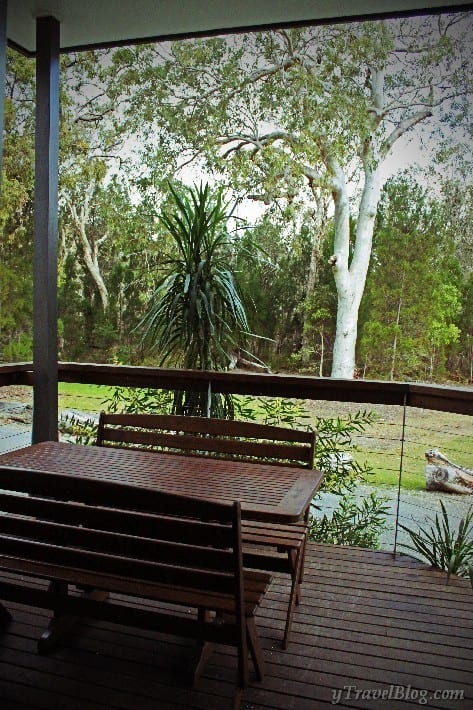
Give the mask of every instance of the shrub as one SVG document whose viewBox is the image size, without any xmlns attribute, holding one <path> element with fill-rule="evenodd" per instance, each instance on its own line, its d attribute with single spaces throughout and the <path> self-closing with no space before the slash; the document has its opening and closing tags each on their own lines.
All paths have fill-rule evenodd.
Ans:
<svg viewBox="0 0 473 710">
<path fill-rule="evenodd" d="M 348 545 L 364 547 L 375 549 L 379 546 L 379 536 L 387 528 L 386 519 L 389 509 L 385 504 L 386 499 L 379 497 L 373 492 L 359 503 L 348 493 L 341 497 L 338 505 L 330 518 L 325 514 L 321 517 L 310 517 L 309 539 L 318 542 L 323 542 L 336 545 Z"/>
<path fill-rule="evenodd" d="M 317 434 L 315 456 L 315 466 L 325 472 L 322 491 L 333 493 L 339 497 L 339 502 L 331 516 L 325 514 L 321 517 L 310 516 L 309 538 L 313 541 L 333 544 L 377 548 L 381 534 L 387 527 L 386 518 L 388 511 L 385 498 L 380 497 L 373 493 L 359 503 L 353 496 L 353 492 L 358 482 L 367 481 L 373 472 L 367 464 L 360 464 L 355 459 L 356 447 L 353 441 L 353 434 L 362 432 L 375 421 L 376 415 L 372 412 L 362 411 L 343 418 L 317 418 L 315 424 Z M 255 398 L 235 398 L 235 408 L 240 418 L 262 421 L 267 424 L 291 427 L 308 427 L 309 414 L 301 401 L 282 398 Z M 316 498 L 313 503 L 314 510 L 318 507 Z"/>
</svg>

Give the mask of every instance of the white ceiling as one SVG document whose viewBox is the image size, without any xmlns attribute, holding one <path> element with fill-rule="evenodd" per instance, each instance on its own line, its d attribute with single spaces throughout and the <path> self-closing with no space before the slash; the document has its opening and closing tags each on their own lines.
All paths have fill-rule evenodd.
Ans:
<svg viewBox="0 0 473 710">
<path fill-rule="evenodd" d="M 457 0 L 453 2 L 444 0 L 180 0 L 8 0 L 7 34 L 10 41 L 28 53 L 35 52 L 35 21 L 37 17 L 51 15 L 61 22 L 61 46 L 64 50 L 89 46 L 102 46 L 126 42 L 202 34 L 272 25 L 325 20 L 345 17 L 402 12 L 463 5 L 473 5 L 469 0 Z"/>
</svg>

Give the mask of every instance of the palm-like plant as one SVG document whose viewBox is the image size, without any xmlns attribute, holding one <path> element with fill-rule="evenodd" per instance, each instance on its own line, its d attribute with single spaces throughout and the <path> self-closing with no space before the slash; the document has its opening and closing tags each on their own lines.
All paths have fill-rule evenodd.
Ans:
<svg viewBox="0 0 473 710">
<path fill-rule="evenodd" d="M 399 525 L 409 536 L 412 544 L 400 544 L 405 549 L 419 553 L 433 566 L 447 571 L 447 584 L 452 573 L 467 576 L 473 574 L 469 571 L 473 568 L 473 507 L 470 507 L 465 516 L 461 520 L 457 529 L 451 528 L 448 516 L 444 504 L 440 500 L 441 512 L 441 520 L 436 513 L 434 523 L 429 527 L 420 527 L 418 531 L 412 530 L 403 525 Z"/>
<path fill-rule="evenodd" d="M 178 193 L 171 185 L 172 211 L 162 214 L 160 219 L 172 240 L 176 253 L 166 261 L 166 272 L 158 282 L 151 298 L 149 308 L 142 322 L 145 340 L 161 353 L 161 365 L 172 359 L 173 363 L 188 369 L 219 370 L 226 369 L 231 361 L 231 351 L 238 347 L 237 336 L 241 339 L 242 333 L 248 329 L 246 314 L 233 275 L 228 267 L 228 260 L 230 241 L 227 229 L 229 214 L 221 190 L 213 197 L 207 184 Z M 177 413 L 220 416 L 233 416 L 232 398 L 204 393 L 180 392 L 175 395 L 173 410 Z"/>
</svg>

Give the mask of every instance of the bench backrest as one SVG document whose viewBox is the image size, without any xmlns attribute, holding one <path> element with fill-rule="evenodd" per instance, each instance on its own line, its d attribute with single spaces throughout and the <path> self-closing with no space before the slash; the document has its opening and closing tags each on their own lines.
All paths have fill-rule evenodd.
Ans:
<svg viewBox="0 0 473 710">
<path fill-rule="evenodd" d="M 114 483 L 11 467 L 0 467 L 0 568 L 26 572 L 30 562 L 32 573 L 43 567 L 56 572 L 51 576 L 77 583 L 94 573 L 132 580 L 149 588 L 154 584 L 165 584 L 234 595 L 236 615 L 242 614 L 243 582 L 241 544 L 241 515 L 239 503 L 221 504 Z"/>
<path fill-rule="evenodd" d="M 315 441 L 315 432 L 260 424 L 249 422 L 200 417 L 138 414 L 111 414 L 102 412 L 100 416 L 96 444 L 100 446 L 142 448 L 195 455 L 210 455 L 226 459 L 236 458 L 247 461 L 255 460 L 295 466 L 313 468 Z"/>
</svg>

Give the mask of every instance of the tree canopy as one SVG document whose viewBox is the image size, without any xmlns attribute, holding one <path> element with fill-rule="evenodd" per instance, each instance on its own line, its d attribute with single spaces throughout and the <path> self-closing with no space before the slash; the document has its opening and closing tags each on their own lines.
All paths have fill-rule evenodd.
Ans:
<svg viewBox="0 0 473 710">
<path fill-rule="evenodd" d="M 358 311 L 369 266 L 374 222 L 383 181 L 383 165 L 401 140 L 422 126 L 439 141 L 467 118 L 472 79 L 472 60 L 468 37 L 471 30 L 471 15 L 461 14 L 285 30 L 148 47 L 139 52 L 141 65 L 147 67 L 138 84 L 128 70 L 123 78 L 131 94 L 130 111 L 142 114 L 145 136 L 156 130 L 156 156 L 160 156 L 164 137 L 164 153 L 183 151 L 188 162 L 197 161 L 215 175 L 221 175 L 242 199 L 289 205 L 312 226 L 311 273 L 316 273 L 327 209 L 323 196 L 329 194 L 334 215 L 333 246 L 331 264 L 338 297 L 332 376 L 352 377 L 355 365 Z M 350 245 L 350 217 L 356 221 Z M 313 278 L 306 295 L 311 296 Z"/>
<path fill-rule="evenodd" d="M 437 16 L 292 29 L 71 54 L 61 59 L 60 261 L 59 268 L 60 354 L 62 358 L 154 364 L 161 357 L 142 342 L 136 326 L 143 318 L 172 248 L 172 236 L 158 216 L 170 212 L 169 179 L 181 195 L 187 184 L 207 180 L 224 200 L 235 202 L 238 227 L 224 256 L 240 284 L 251 331 L 261 336 L 252 349 L 270 365 L 345 378 L 363 371 L 367 376 L 441 378 L 454 371 L 471 377 L 472 184 L 471 179 L 471 13 L 447 13 Z M 0 221 L 0 351 L 4 360 L 27 359 L 31 348 L 34 63 L 9 50 L 4 177 Z M 421 145 L 425 164 L 383 186 L 400 157 Z M 392 354 L 388 368 L 379 355 L 384 347 Z"/>
</svg>

